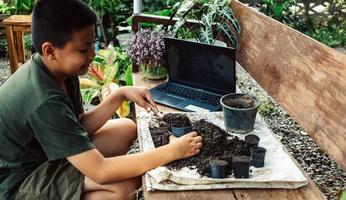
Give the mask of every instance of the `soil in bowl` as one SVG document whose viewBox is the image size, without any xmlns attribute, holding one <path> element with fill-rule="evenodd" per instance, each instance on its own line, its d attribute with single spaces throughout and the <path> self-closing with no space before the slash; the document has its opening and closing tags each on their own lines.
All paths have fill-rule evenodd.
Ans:
<svg viewBox="0 0 346 200">
<path fill-rule="evenodd" d="M 186 115 L 177 113 L 169 113 L 165 115 L 164 115 L 162 119 L 162 120 L 168 124 L 172 127 L 188 127 L 192 125 L 190 120 Z"/>
<path fill-rule="evenodd" d="M 199 174 L 210 177 L 211 175 L 209 165 L 210 161 L 217 159 L 224 160 L 228 162 L 226 169 L 226 177 L 232 173 L 231 167 L 232 163 L 232 157 L 238 155 L 243 155 L 250 156 L 250 151 L 247 149 L 245 141 L 240 139 L 236 136 L 229 135 L 224 130 L 212 123 L 202 119 L 192 123 L 193 127 L 193 131 L 195 131 L 202 136 L 203 140 L 203 147 L 198 155 L 192 157 L 171 162 L 167 166 L 168 168 L 173 169 L 179 169 L 183 167 L 188 167 L 192 169 L 196 167 Z M 150 121 L 149 128 L 152 137 L 156 148 L 157 147 L 164 145 L 168 143 L 169 129 L 171 125 L 164 121 L 164 119 L 168 119 L 171 114 L 166 114 L 162 119 L 154 118 Z"/>
<path fill-rule="evenodd" d="M 223 103 L 228 106 L 235 108 L 241 108 L 239 109 L 246 108 L 251 108 L 256 106 L 254 99 L 250 96 L 248 95 L 244 95 L 242 96 L 237 98 L 233 98 L 225 99 Z"/>
<path fill-rule="evenodd" d="M 258 147 L 258 145 L 260 138 L 258 136 L 253 134 L 250 134 L 248 135 L 244 138 L 247 145 L 247 147 L 250 151 L 252 149 L 250 148 Z"/>
<path fill-rule="evenodd" d="M 232 165 L 234 176 L 236 178 L 249 178 L 249 165 L 250 157 L 248 156 L 234 156 L 233 160 Z"/>
<path fill-rule="evenodd" d="M 185 115 L 177 113 L 171 113 L 164 116 L 163 117 L 163 121 L 164 121 L 169 124 L 170 124 L 171 128 L 171 131 L 175 137 L 180 137 L 192 131 L 192 125 L 190 119 Z"/>
<path fill-rule="evenodd" d="M 210 167 L 211 177 L 214 178 L 225 178 L 226 176 L 226 168 L 228 163 L 226 162 L 228 161 L 220 160 L 214 160 L 210 161 Z"/>
<path fill-rule="evenodd" d="M 262 147 L 256 147 L 251 149 L 251 157 L 250 164 L 255 167 L 258 168 L 263 167 L 264 165 L 265 159 L 266 149 Z"/>
</svg>

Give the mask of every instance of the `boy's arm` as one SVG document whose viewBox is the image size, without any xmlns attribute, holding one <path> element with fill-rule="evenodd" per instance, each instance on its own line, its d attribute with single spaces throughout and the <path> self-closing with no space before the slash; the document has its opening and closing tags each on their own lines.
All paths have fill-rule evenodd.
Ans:
<svg viewBox="0 0 346 200">
<path fill-rule="evenodd" d="M 153 168 L 164 165 L 174 160 L 189 157 L 198 154 L 202 145 L 202 139 L 195 131 L 177 139 L 171 143 L 152 150 L 136 154 L 126 155 L 108 158 L 106 158 L 96 149 L 90 150 L 73 156 L 67 157 L 68 161 L 86 176 L 99 184 L 103 184 L 120 181 L 138 176 Z"/>
<path fill-rule="evenodd" d="M 94 133 L 104 125 L 111 117 L 119 107 L 121 104 L 125 99 L 125 98 L 120 89 L 119 89 L 115 91 L 97 106 L 95 108 L 80 115 L 80 119 L 81 123 L 89 135 Z"/>
<path fill-rule="evenodd" d="M 157 107 L 151 96 L 149 92 L 148 88 L 142 87 L 137 87 L 125 86 L 118 89 L 113 92 L 103 101 L 96 107 L 90 111 L 84 113 L 80 115 L 81 119 L 80 120 L 82 124 L 88 133 L 89 134 L 93 134 L 99 129 L 109 120 L 119 107 L 124 100 L 129 100 L 136 103 L 140 106 L 145 108 L 147 111 L 148 107 L 148 102 L 155 107 Z"/>
</svg>

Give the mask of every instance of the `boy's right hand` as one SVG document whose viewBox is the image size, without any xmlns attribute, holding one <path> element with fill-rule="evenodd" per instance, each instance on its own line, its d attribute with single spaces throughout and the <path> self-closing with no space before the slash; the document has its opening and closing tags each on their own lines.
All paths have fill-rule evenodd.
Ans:
<svg viewBox="0 0 346 200">
<path fill-rule="evenodd" d="M 175 159 L 175 160 L 190 157 L 198 154 L 199 153 L 202 146 L 202 137 L 198 136 L 197 132 L 194 131 L 187 134 L 178 138 L 171 139 L 169 144 L 172 148 L 172 152 Z"/>
</svg>

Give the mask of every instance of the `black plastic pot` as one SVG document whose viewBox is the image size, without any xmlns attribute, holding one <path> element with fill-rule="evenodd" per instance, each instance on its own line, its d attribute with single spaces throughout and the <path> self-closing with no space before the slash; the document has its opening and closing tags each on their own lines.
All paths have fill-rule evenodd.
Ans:
<svg viewBox="0 0 346 200">
<path fill-rule="evenodd" d="M 192 126 L 188 126 L 190 127 L 171 127 L 171 130 L 174 136 L 176 137 L 180 137 L 192 131 Z"/>
<path fill-rule="evenodd" d="M 246 136 L 245 139 L 246 145 L 249 150 L 251 150 L 251 148 L 259 147 L 258 146 L 258 142 L 259 144 L 260 139 L 257 135 L 251 134 L 250 134 Z"/>
<path fill-rule="evenodd" d="M 264 165 L 266 150 L 265 148 L 261 147 L 255 147 L 251 149 L 251 159 L 250 164 L 255 167 L 258 168 L 263 167 Z"/>
<path fill-rule="evenodd" d="M 224 120 L 225 126 L 227 130 L 237 133 L 247 133 L 253 130 L 257 112 L 258 108 L 261 104 L 258 98 L 255 97 L 247 94 L 241 93 L 232 93 L 223 96 L 220 101 L 223 110 Z M 245 95 L 251 96 L 255 103 L 254 107 L 248 108 L 240 108 L 232 107 L 224 103 L 229 99 L 235 99 L 240 98 Z"/>
<path fill-rule="evenodd" d="M 250 157 L 248 156 L 234 156 L 232 161 L 232 165 L 233 173 L 235 178 L 249 178 L 249 165 Z"/>
<path fill-rule="evenodd" d="M 211 162 L 210 160 L 210 165 L 211 177 L 214 178 L 225 178 L 226 174 L 226 169 L 228 162 L 224 160 L 212 160 Z"/>
</svg>

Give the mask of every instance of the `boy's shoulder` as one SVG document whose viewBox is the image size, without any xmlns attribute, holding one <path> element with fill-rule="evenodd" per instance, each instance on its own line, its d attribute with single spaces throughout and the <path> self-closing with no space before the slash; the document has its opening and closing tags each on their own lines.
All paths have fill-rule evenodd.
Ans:
<svg viewBox="0 0 346 200">
<path fill-rule="evenodd" d="M 63 95 L 62 91 L 60 90 L 55 82 L 43 65 L 38 54 L 34 54 L 26 63 L 19 67 L 17 71 L 0 87 L 0 96 L 2 97 L 0 100 L 0 108 L 6 105 L 7 108 L 10 109 L 15 110 L 20 107 L 25 110 L 30 109 L 34 109 L 45 101 L 54 96 L 59 96 Z"/>
</svg>

